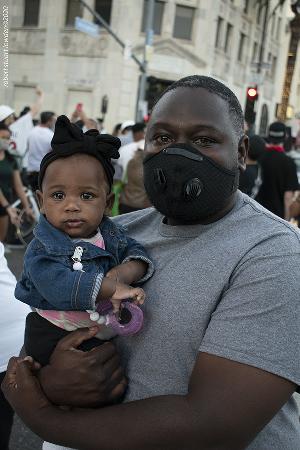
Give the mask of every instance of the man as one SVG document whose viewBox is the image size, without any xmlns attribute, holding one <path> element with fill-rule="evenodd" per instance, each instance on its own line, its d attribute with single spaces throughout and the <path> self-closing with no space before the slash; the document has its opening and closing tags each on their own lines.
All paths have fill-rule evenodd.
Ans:
<svg viewBox="0 0 300 450">
<path fill-rule="evenodd" d="M 43 91 L 37 87 L 36 91 L 37 99 L 33 105 L 29 109 L 27 113 L 16 119 L 15 115 L 15 111 L 10 107 L 6 105 L 0 105 L 0 123 L 2 122 L 9 127 L 12 134 L 12 140 L 11 144 L 12 148 L 16 151 L 16 155 L 22 158 L 22 167 L 27 168 L 27 159 L 26 155 L 27 143 L 28 136 L 30 132 L 33 128 L 33 119 L 40 110 L 43 102 L 44 96 Z"/>
<path fill-rule="evenodd" d="M 266 151 L 264 156 L 261 160 L 262 179 L 262 183 L 256 199 L 259 203 L 272 212 L 282 218 L 289 220 L 290 216 L 289 208 L 295 192 L 299 189 L 296 164 L 290 157 L 285 154 L 284 143 L 286 136 L 286 128 L 284 124 L 280 122 L 275 122 L 270 125 L 268 138 L 269 142 L 266 147 Z"/>
<path fill-rule="evenodd" d="M 145 128 L 145 124 L 141 122 L 139 123 L 135 123 L 132 127 L 131 131 L 132 131 L 133 142 L 123 145 L 120 149 L 120 157 L 117 162 L 122 167 L 123 173 L 123 178 L 126 177 L 126 172 L 128 163 L 131 159 L 136 151 L 140 148 L 144 149 Z"/>
<path fill-rule="evenodd" d="M 40 165 L 41 161 L 47 152 L 48 153 L 51 149 L 51 141 L 53 136 L 53 132 L 55 125 L 56 120 L 56 116 L 54 112 L 48 111 L 43 111 L 40 116 L 40 122 L 37 126 L 33 128 L 28 137 L 28 164 L 27 169 L 28 181 L 34 191 L 38 190 L 38 178 Z"/>
<path fill-rule="evenodd" d="M 132 134 L 132 126 L 133 126 L 135 122 L 132 120 L 127 120 L 123 122 L 120 129 L 120 135 L 118 136 L 121 141 L 121 144 L 122 146 L 132 142 L 133 139 Z"/>
<path fill-rule="evenodd" d="M 244 170 L 248 139 L 243 133 L 243 114 L 238 100 L 227 87 L 210 77 L 192 76 L 180 80 L 169 87 L 155 105 L 147 128 L 144 173 L 146 190 L 155 207 L 119 217 L 116 221 L 126 227 L 128 233 L 142 242 L 150 253 L 156 266 L 154 277 L 144 286 L 147 296 L 144 309 L 145 323 L 143 331 L 137 336 L 120 340 L 119 346 L 128 377 L 127 403 L 106 408 L 62 410 L 46 399 L 44 392 L 57 404 L 89 405 L 114 399 L 124 391 L 124 379 L 111 343 L 87 353 L 73 351 L 81 341 L 95 334 L 96 330 L 78 331 L 60 343 L 50 364 L 41 370 L 42 391 L 28 361 L 11 360 L 9 372 L 3 387 L 10 402 L 29 426 L 46 440 L 73 448 L 133 450 L 203 450 L 211 449 L 234 450 L 299 450 L 300 434 L 298 412 L 292 395 L 300 381 L 299 291 L 300 235 L 296 230 L 258 205 L 255 201 L 237 191 L 238 170 Z"/>
<path fill-rule="evenodd" d="M 246 162 L 246 170 L 240 174 L 239 183 L 239 189 L 246 194 L 255 199 L 261 184 L 261 175 L 260 160 L 263 156 L 265 152 L 265 141 L 258 135 L 253 135 L 249 137 L 249 147 Z"/>
</svg>

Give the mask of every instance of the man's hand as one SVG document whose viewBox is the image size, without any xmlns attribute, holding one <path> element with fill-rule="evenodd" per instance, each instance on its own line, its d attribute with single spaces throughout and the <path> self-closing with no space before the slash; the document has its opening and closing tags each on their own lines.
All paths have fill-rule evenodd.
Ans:
<svg viewBox="0 0 300 450">
<path fill-rule="evenodd" d="M 119 399 L 124 394 L 127 384 L 123 370 L 120 365 L 119 356 L 114 345 L 108 342 L 87 352 L 78 351 L 77 348 L 83 341 L 91 338 L 98 332 L 97 326 L 89 329 L 82 329 L 74 331 L 60 341 L 57 346 L 51 357 L 50 364 L 41 369 L 39 376 L 42 387 L 48 398 L 55 404 L 82 407 L 87 407 L 104 405 L 112 403 Z"/>
<path fill-rule="evenodd" d="M 7 209 L 7 211 L 10 221 L 13 225 L 18 226 L 20 225 L 20 218 L 19 214 L 20 210 L 16 208 L 9 206 Z"/>
<path fill-rule="evenodd" d="M 22 416 L 24 415 L 30 414 L 30 410 L 37 412 L 51 405 L 42 390 L 40 384 L 36 375 L 37 371 L 41 366 L 30 357 L 22 358 L 12 357 L 9 362 L 6 375 L 1 386 L 5 396 L 15 411 Z"/>
</svg>

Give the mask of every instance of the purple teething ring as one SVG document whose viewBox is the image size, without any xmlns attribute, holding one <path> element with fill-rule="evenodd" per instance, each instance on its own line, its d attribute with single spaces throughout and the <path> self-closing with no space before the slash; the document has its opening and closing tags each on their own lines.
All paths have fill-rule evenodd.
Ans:
<svg viewBox="0 0 300 450">
<path fill-rule="evenodd" d="M 128 302 L 122 302 L 121 308 L 123 312 L 124 320 L 119 321 L 114 313 L 109 314 L 109 323 L 118 335 L 125 336 L 132 335 L 137 333 L 141 330 L 143 323 L 143 313 L 140 307 L 132 303 Z M 121 319 L 122 317 L 122 311 L 121 313 Z"/>
</svg>

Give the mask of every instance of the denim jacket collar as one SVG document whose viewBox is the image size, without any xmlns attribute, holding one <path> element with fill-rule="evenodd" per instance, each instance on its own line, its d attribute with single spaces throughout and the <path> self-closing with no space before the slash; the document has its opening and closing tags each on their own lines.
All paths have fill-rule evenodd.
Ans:
<svg viewBox="0 0 300 450">
<path fill-rule="evenodd" d="M 77 242 L 73 241 L 68 235 L 52 226 L 41 213 L 39 221 L 34 230 L 35 237 L 45 248 L 48 254 L 53 255 L 66 255 L 68 256 L 73 254 L 76 246 L 81 242 L 84 250 L 83 258 L 85 259 L 94 258 L 104 253 L 108 255 L 115 252 L 115 251 L 118 246 L 118 241 L 122 239 L 121 233 L 116 226 L 110 219 L 105 217 L 100 224 L 100 230 L 105 241 L 106 251 L 88 242 L 78 240 Z"/>
</svg>

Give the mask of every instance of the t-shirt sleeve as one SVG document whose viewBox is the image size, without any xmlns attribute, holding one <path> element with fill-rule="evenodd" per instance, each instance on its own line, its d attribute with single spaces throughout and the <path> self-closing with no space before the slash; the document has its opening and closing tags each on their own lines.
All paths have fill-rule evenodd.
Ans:
<svg viewBox="0 0 300 450">
<path fill-rule="evenodd" d="M 299 189 L 299 186 L 297 174 L 297 170 L 295 162 L 290 158 L 289 157 L 288 161 L 286 177 L 285 176 L 286 181 L 285 192 L 288 191 L 295 191 Z"/>
<path fill-rule="evenodd" d="M 296 231 L 283 235 L 278 234 L 254 247 L 239 263 L 232 274 L 231 278 L 223 293 L 217 307 L 213 313 L 200 347 L 200 351 L 215 355 L 256 367 L 280 376 L 300 385 L 300 296 L 300 267 L 299 236 Z"/>
</svg>

